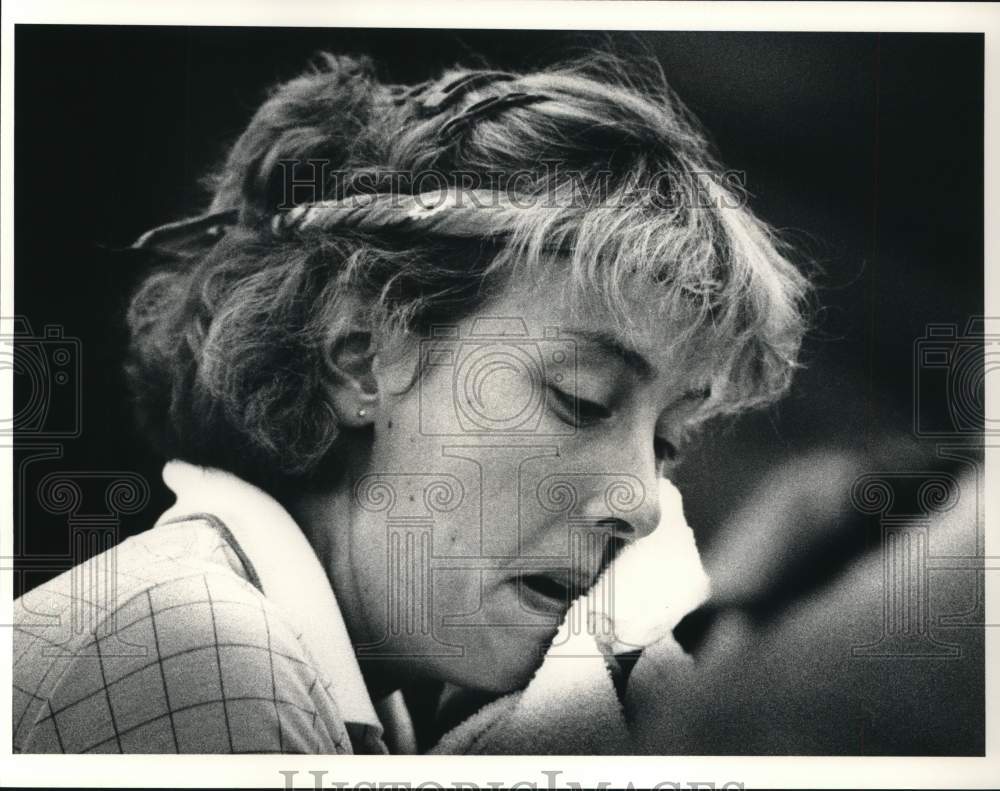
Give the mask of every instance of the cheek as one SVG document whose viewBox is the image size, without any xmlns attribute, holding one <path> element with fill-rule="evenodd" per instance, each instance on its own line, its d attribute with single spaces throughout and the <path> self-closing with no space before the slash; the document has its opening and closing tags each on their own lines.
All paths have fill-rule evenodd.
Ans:
<svg viewBox="0 0 1000 791">
<path fill-rule="evenodd" d="M 437 349 L 435 358 L 444 362 L 430 366 L 414 387 L 419 409 L 419 430 L 425 433 L 469 440 L 477 437 L 501 434 L 513 437 L 531 437 L 538 434 L 541 420 L 545 419 L 544 409 L 545 389 L 538 361 L 529 352 L 517 345 L 507 345 L 491 342 L 480 344 L 459 344 L 449 348 Z"/>
<path fill-rule="evenodd" d="M 618 485 L 623 474 L 613 472 L 622 443 L 608 432 L 581 430 L 567 437 L 544 432 L 517 438 L 486 433 L 458 433 L 453 410 L 443 393 L 437 401 L 416 387 L 382 407 L 367 474 L 381 485 L 382 500 L 365 515 L 366 565 L 377 565 L 383 577 L 393 549 L 426 547 L 434 575 L 444 578 L 456 597 L 467 595 L 469 587 L 479 587 L 479 569 L 505 567 L 508 574 L 518 567 L 517 558 L 568 558 L 573 550 L 574 520 L 585 512 L 604 517 L 604 492 Z M 518 385 L 510 376 L 497 374 L 496 384 Z M 440 375 L 423 380 L 434 384 L 448 379 Z"/>
<path fill-rule="evenodd" d="M 540 518 L 537 502 L 518 489 L 522 469 L 548 459 L 556 460 L 560 447 L 551 443 L 551 438 L 524 437 L 511 446 L 510 437 L 487 433 L 462 433 L 454 418 L 455 412 L 445 399 L 437 400 L 415 389 L 387 405 L 376 428 L 375 439 L 366 473 L 391 488 L 392 507 L 381 514 L 381 518 L 398 524 L 422 522 L 433 524 L 433 553 L 435 557 L 478 559 L 485 557 L 510 557 L 518 555 L 519 534 L 537 531 Z"/>
<path fill-rule="evenodd" d="M 383 485 L 393 504 L 372 516 L 380 534 L 410 526 L 427 525 L 429 532 L 425 540 L 438 567 L 465 562 L 467 567 L 498 565 L 523 557 L 551 556 L 564 557 L 569 553 L 574 520 L 584 516 L 608 516 L 605 493 L 614 493 L 634 477 L 615 472 L 615 450 L 588 432 L 569 437 L 539 436 L 519 438 L 516 444 L 506 437 L 484 434 L 467 435 L 437 434 L 420 430 L 419 409 L 412 401 L 399 404 L 385 420 L 386 426 L 377 432 L 369 473 Z"/>
</svg>

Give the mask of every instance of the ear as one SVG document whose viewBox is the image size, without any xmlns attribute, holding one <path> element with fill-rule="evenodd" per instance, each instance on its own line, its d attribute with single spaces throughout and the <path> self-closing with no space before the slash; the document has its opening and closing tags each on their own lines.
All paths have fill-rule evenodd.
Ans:
<svg viewBox="0 0 1000 791">
<path fill-rule="evenodd" d="M 331 379 L 330 390 L 333 406 L 341 425 L 355 428 L 371 424 L 379 401 L 379 386 L 373 371 L 374 354 L 371 349 L 371 335 L 367 332 L 355 331 L 345 334 L 332 345 L 327 354 L 327 364 Z"/>
</svg>

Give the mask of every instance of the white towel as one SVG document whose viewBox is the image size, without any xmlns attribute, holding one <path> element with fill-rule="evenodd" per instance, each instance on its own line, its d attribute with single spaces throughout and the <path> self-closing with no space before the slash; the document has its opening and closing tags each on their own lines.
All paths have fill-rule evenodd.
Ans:
<svg viewBox="0 0 1000 791">
<path fill-rule="evenodd" d="M 627 754 L 634 751 L 626 715 L 613 684 L 614 654 L 643 648 L 651 644 L 684 655 L 671 632 L 681 619 L 707 599 L 710 587 L 691 530 L 684 517 L 681 494 L 665 479 L 660 484 L 661 520 L 656 530 L 625 548 L 606 570 L 591 593 L 583 595 L 572 604 L 544 660 L 526 688 L 492 702 L 446 734 L 430 752 L 438 754 Z M 600 590 L 609 591 L 611 595 L 594 596 Z"/>
</svg>

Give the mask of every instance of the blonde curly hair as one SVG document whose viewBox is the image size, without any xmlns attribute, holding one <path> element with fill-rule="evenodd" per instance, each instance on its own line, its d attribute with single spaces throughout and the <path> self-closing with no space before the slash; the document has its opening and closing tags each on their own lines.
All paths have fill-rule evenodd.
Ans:
<svg viewBox="0 0 1000 791">
<path fill-rule="evenodd" d="M 712 396 L 704 406 L 704 419 L 770 402 L 784 392 L 797 363 L 810 284 L 777 234 L 748 209 L 738 182 L 727 179 L 699 125 L 673 93 L 656 63 L 597 53 L 581 61 L 524 73 L 455 68 L 426 83 L 410 86 L 381 82 L 370 59 L 323 55 L 318 66 L 272 90 L 211 180 L 210 217 L 225 218 L 225 232 L 163 263 L 145 279 L 132 301 L 128 318 L 132 342 L 127 368 L 141 423 L 162 454 L 221 467 L 265 486 L 303 479 L 334 458 L 341 428 L 329 401 L 330 350 L 354 334 L 370 339 L 371 351 L 381 351 L 392 339 L 456 320 L 485 306 L 513 278 L 563 266 L 569 286 L 599 295 L 624 330 L 640 309 L 686 318 L 673 343 L 700 342 L 712 366 Z M 422 192 L 418 174 L 433 173 L 437 193 L 473 186 L 503 192 L 516 182 L 517 211 L 507 211 L 492 230 L 464 233 L 431 231 L 417 223 L 322 223 L 320 230 L 276 233 L 281 218 L 302 217 L 293 196 L 303 188 L 294 174 L 304 166 L 323 175 L 306 194 L 311 205 Z M 689 200 L 691 184 L 700 184 L 701 202 Z"/>
</svg>

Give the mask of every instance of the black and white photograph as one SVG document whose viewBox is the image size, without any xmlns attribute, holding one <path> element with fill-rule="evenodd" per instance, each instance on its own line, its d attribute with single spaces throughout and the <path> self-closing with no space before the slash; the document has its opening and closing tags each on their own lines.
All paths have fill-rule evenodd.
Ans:
<svg viewBox="0 0 1000 791">
<path fill-rule="evenodd" d="M 1000 556 L 988 484 L 997 418 L 986 395 L 996 389 L 1000 316 L 988 286 L 996 197 L 987 172 L 998 15 L 983 4 L 949 27 L 947 4 L 925 4 L 910 24 L 881 4 L 849 4 L 860 16 L 726 29 L 687 16 L 715 3 L 508 3 L 482 18 L 377 3 L 353 16 L 310 4 L 247 3 L 247 17 L 79 19 L 5 12 L 2 279 L 3 614 L 4 775 L 37 784 L 164 785 L 185 755 L 242 755 L 236 770 L 176 783 L 284 788 L 358 788 L 434 775 L 438 787 L 486 788 L 490 755 L 529 760 L 503 786 L 561 788 L 584 765 L 591 785 L 630 783 L 630 760 L 654 788 L 755 788 L 766 756 L 776 785 L 962 787 L 1000 781 L 987 678 Z M 145 754 L 142 765 L 112 756 L 71 774 L 63 754 Z M 529 7 L 547 8 L 561 23 L 531 22 Z M 772 12 L 801 4 L 716 4 Z M 951 760 L 952 775 L 918 769 Z"/>
</svg>

